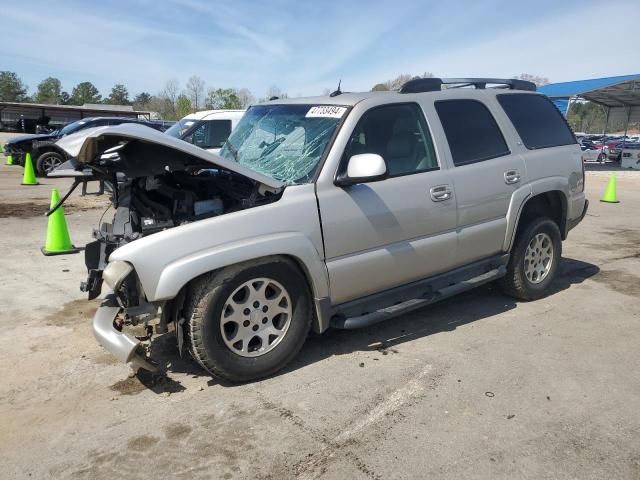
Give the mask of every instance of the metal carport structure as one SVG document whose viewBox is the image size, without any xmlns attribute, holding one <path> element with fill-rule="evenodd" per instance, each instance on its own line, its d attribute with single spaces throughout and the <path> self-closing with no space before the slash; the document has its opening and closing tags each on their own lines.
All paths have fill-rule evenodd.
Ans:
<svg viewBox="0 0 640 480">
<path fill-rule="evenodd" d="M 570 110 L 571 103 L 576 100 L 587 100 L 600 105 L 605 109 L 606 115 L 605 125 L 603 134 L 605 134 L 610 122 L 621 121 L 625 122 L 625 136 L 630 122 L 640 122 L 640 74 L 629 75 L 565 82 L 545 85 L 538 88 L 539 92 L 543 93 L 552 99 L 561 112 L 566 116 Z"/>
<path fill-rule="evenodd" d="M 134 110 L 132 106 L 113 105 L 101 104 L 85 104 L 81 106 L 69 105 L 37 104 L 33 103 L 11 102 L 0 101 L 0 132 L 9 125 L 13 126 L 16 122 L 22 118 L 29 120 L 36 120 L 41 117 L 49 117 L 51 126 L 58 128 L 66 124 L 86 117 L 107 116 L 112 116 L 138 119 L 143 118 L 150 119 L 150 112 Z"/>
</svg>

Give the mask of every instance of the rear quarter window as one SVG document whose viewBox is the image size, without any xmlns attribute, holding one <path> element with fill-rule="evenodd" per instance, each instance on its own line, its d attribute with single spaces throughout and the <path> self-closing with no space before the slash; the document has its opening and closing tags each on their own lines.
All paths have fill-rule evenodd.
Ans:
<svg viewBox="0 0 640 480">
<path fill-rule="evenodd" d="M 465 99 L 456 99 L 454 100 L 444 100 L 435 102 L 435 107 L 445 133 L 454 164 L 458 166 L 479 162 L 510 154 L 509 149 L 501 132 L 493 116 L 487 107 L 481 101 Z"/>
<path fill-rule="evenodd" d="M 503 94 L 497 96 L 498 101 L 514 126 L 527 149 L 538 149 L 566 145 L 575 144 L 576 140 L 565 119 L 552 102 L 546 97 L 542 95 L 526 94 Z"/>
</svg>

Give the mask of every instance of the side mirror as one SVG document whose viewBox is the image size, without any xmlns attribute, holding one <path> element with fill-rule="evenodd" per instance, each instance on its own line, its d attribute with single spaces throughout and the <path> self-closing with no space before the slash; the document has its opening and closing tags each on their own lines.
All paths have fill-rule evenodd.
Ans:
<svg viewBox="0 0 640 480">
<path fill-rule="evenodd" d="M 367 153 L 368 154 L 360 154 L 350 157 L 345 174 L 341 173 L 336 180 L 335 184 L 343 187 L 356 184 L 378 181 L 385 179 L 388 175 L 386 163 L 384 159 L 380 155 Z"/>
</svg>

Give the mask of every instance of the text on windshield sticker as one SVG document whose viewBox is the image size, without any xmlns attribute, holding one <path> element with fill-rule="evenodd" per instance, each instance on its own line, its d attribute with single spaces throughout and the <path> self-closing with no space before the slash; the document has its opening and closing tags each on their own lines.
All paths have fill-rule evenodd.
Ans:
<svg viewBox="0 0 640 480">
<path fill-rule="evenodd" d="M 346 107 L 334 106 L 315 106 L 310 108 L 306 115 L 306 118 L 341 118 L 346 111 Z"/>
</svg>

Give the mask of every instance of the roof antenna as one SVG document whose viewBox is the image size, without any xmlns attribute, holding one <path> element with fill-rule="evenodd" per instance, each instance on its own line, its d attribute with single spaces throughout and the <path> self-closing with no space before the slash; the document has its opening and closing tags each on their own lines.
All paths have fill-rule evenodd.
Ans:
<svg viewBox="0 0 640 480">
<path fill-rule="evenodd" d="M 332 97 L 335 97 L 343 93 L 341 90 L 341 80 L 340 78 L 339 83 L 337 89 L 328 96 Z"/>
</svg>

